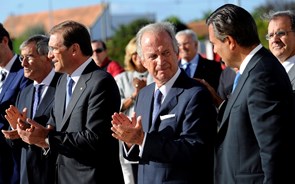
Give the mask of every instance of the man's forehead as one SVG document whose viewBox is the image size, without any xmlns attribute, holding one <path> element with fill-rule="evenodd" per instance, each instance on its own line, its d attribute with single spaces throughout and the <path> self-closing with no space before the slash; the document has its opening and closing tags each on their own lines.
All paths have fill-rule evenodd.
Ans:
<svg viewBox="0 0 295 184">
<path fill-rule="evenodd" d="M 59 46 L 63 45 L 63 39 L 61 35 L 59 34 L 54 34 L 50 35 L 49 41 L 49 45 L 52 45 Z"/>
</svg>

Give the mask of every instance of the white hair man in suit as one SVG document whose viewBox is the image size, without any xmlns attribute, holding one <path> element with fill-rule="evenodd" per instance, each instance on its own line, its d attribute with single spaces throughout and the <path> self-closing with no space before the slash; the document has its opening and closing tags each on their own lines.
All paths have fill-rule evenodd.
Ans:
<svg viewBox="0 0 295 184">
<path fill-rule="evenodd" d="M 137 52 L 141 59 L 143 66 L 148 69 L 149 73 L 153 76 L 154 82 L 142 89 L 139 94 L 135 106 L 135 113 L 130 121 L 127 115 L 115 113 L 113 116 L 112 126 L 113 136 L 117 139 L 124 141 L 125 151 L 125 159 L 139 161 L 138 172 L 138 184 L 143 184 L 182 183 L 187 183 L 191 184 L 200 183 L 213 184 L 213 151 L 215 136 L 217 132 L 216 123 L 216 111 L 209 92 L 202 84 L 186 75 L 184 71 L 179 68 L 178 63 L 178 45 L 175 38 L 174 27 L 167 22 L 146 25 L 137 34 Z"/>
</svg>

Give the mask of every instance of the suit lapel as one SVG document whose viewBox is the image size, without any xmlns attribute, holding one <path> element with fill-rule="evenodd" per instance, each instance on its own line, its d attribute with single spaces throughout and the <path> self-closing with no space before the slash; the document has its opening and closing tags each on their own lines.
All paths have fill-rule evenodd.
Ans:
<svg viewBox="0 0 295 184">
<path fill-rule="evenodd" d="M 0 101 L 2 101 L 2 100 L 5 95 L 4 95 L 7 90 L 7 89 L 11 88 L 9 87 L 15 83 L 13 81 L 16 77 L 17 73 L 22 66 L 21 66 L 20 62 L 19 62 L 15 60 L 6 79 L 2 87 L 2 91 L 4 91 L 0 93 Z"/>
<path fill-rule="evenodd" d="M 199 55 L 198 63 L 197 67 L 193 76 L 195 77 L 193 78 L 203 78 L 204 69 L 206 66 L 205 67 L 205 62 L 203 58 Z"/>
<path fill-rule="evenodd" d="M 177 97 L 183 90 L 184 89 L 175 88 L 171 88 L 171 89 L 167 95 L 167 96 L 164 101 L 159 110 L 158 115 L 157 114 L 154 124 L 153 122 L 153 126 L 151 126 L 150 131 L 158 130 L 159 127 L 161 122 L 160 116 L 163 115 L 168 114 L 170 111 L 172 109 L 177 105 L 178 101 L 177 102 Z"/>
<path fill-rule="evenodd" d="M 40 104 L 36 112 L 35 116 L 37 117 L 45 113 L 46 109 L 50 107 L 54 100 L 54 96 L 57 82 L 61 74 L 57 73 L 56 72 L 51 82 L 48 87 L 47 91 L 45 95 L 40 103 Z M 33 96 L 32 97 L 33 99 Z"/>
<path fill-rule="evenodd" d="M 249 76 L 249 73 L 255 66 L 261 58 L 261 56 L 259 53 L 264 51 L 264 48 L 262 48 L 253 56 L 247 65 L 244 71 L 239 80 L 238 84 L 235 89 L 234 92 L 235 93 L 232 93 L 229 99 L 225 109 L 220 127 L 220 129 L 227 127 L 228 120 L 230 112 L 238 97 L 243 88 L 243 87 Z M 227 124 L 226 125 L 226 126 L 223 125 Z"/>
<path fill-rule="evenodd" d="M 153 125 L 149 131 L 158 130 L 159 127 L 161 122 L 160 115 L 164 115 L 169 113 L 178 103 L 178 96 L 183 92 L 183 88 L 181 86 L 182 83 L 185 82 L 185 78 L 183 76 L 187 77 L 184 72 L 181 72 L 170 90 L 167 95 L 159 110 L 158 114 Z M 180 88 L 179 86 L 180 84 Z"/>
<path fill-rule="evenodd" d="M 142 95 L 141 98 L 139 101 L 140 102 L 135 105 L 139 106 L 138 105 L 146 108 L 147 109 L 143 111 L 142 114 L 137 114 L 137 116 L 141 115 L 142 117 L 142 121 L 145 122 L 150 122 L 148 123 L 143 123 L 142 125 L 144 130 L 148 132 L 149 132 L 150 129 L 152 125 L 152 118 L 153 102 L 153 98 L 155 86 L 155 83 L 153 83 L 145 88 L 147 89 L 142 91 L 144 91 L 143 97 Z M 143 100 L 141 100 L 141 99 L 145 99 Z M 137 109 L 136 106 L 135 109 Z"/>
<path fill-rule="evenodd" d="M 295 90 L 295 66 L 294 64 L 290 70 L 289 69 L 288 75 L 290 79 L 292 86 L 293 90 Z"/>
<path fill-rule="evenodd" d="M 87 84 L 86 84 L 90 77 L 90 75 L 88 75 L 85 79 L 82 75 L 80 78 L 74 90 L 70 101 L 65 112 L 63 120 L 62 127 L 66 122 L 73 110 L 76 104 L 80 97 L 83 93 L 85 90 L 87 86 Z"/>
<path fill-rule="evenodd" d="M 86 67 L 79 79 L 76 85 L 74 90 L 70 101 L 65 111 L 61 125 L 61 129 L 65 126 L 67 122 L 70 122 L 68 120 L 72 112 L 81 96 L 88 86 L 87 84 L 89 80 L 90 80 L 92 76 L 92 72 L 100 68 L 95 64 L 96 63 L 92 60 Z M 62 101 L 63 101 L 63 105 L 65 104 L 66 94 L 66 85 L 67 81 L 66 80 L 66 75 L 63 79 L 63 91 L 64 93 Z"/>
<path fill-rule="evenodd" d="M 32 83 L 30 86 L 30 90 L 28 91 L 27 98 L 27 103 L 25 104 L 28 104 L 27 109 L 27 117 L 29 117 L 33 118 L 32 115 L 32 110 L 33 106 L 32 108 L 34 101 L 34 87 Z M 21 111 L 24 109 L 20 109 Z"/>
</svg>

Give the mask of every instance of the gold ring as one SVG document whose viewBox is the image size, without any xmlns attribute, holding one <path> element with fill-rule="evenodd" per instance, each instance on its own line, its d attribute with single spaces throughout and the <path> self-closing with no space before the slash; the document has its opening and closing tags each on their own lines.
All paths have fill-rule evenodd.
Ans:
<svg viewBox="0 0 295 184">
<path fill-rule="evenodd" d="M 138 88 L 140 86 L 137 84 L 135 84 L 135 87 Z"/>
</svg>

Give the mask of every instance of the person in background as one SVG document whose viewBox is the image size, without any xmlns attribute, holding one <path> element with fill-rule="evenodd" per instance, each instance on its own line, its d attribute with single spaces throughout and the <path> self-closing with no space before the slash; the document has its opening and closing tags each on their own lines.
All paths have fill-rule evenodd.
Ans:
<svg viewBox="0 0 295 184">
<path fill-rule="evenodd" d="M 60 79 L 57 85 L 54 97 L 55 101 L 49 120 L 46 124 L 56 127 L 54 131 L 37 123 L 37 122 L 29 118 L 25 120 L 30 124 L 30 128 L 23 130 L 24 123 L 18 120 L 17 130 L 22 140 L 29 144 L 33 144 L 58 154 L 57 157 L 55 183 L 61 184 L 78 183 L 97 184 L 107 180 L 110 183 L 123 184 L 124 181 L 119 159 L 119 144 L 117 140 L 112 137 L 111 127 L 112 113 L 119 112 L 120 106 L 120 94 L 116 83 L 113 77 L 108 73 L 100 69 L 91 58 L 92 52 L 90 36 L 87 28 L 83 25 L 74 21 L 64 21 L 54 26 L 50 31 L 49 48 L 48 56 L 54 64 L 54 68 L 56 72 L 65 73 Z"/>
<path fill-rule="evenodd" d="M 13 53 L 12 41 L 9 34 L 2 24 L 0 24 L 0 130 L 8 130 L 9 126 L 8 122 L 5 118 L 5 110 L 12 104 L 14 105 L 19 92 L 28 85 L 33 82 L 32 81 L 24 77 L 24 72 L 20 62 L 17 54 Z M 0 184 L 19 184 L 20 177 L 19 170 L 20 154 L 21 150 L 19 148 L 11 149 L 5 138 L 3 134 L 0 134 Z"/>
<path fill-rule="evenodd" d="M 217 90 L 217 94 L 219 95 L 222 100 L 226 100 L 230 97 L 232 90 L 233 85 L 236 74 L 238 70 L 236 68 L 226 67 L 225 68 L 222 72 L 220 76 L 219 82 Z"/>
<path fill-rule="evenodd" d="M 143 65 L 149 72 L 152 76 L 155 82 L 141 89 L 137 98 L 135 105 L 135 112 L 130 119 L 123 113 L 114 113 L 112 123 L 113 137 L 124 142 L 124 156 L 129 160 L 135 160 L 139 161 L 138 170 L 138 184 L 187 183 L 187 184 L 204 183 L 209 184 L 213 183 L 213 150 L 216 131 L 216 110 L 214 106 L 209 92 L 202 84 L 187 76 L 185 72 L 178 67 L 178 46 L 175 38 L 174 27 L 171 23 L 165 22 L 158 22 L 160 23 L 149 24 L 139 30 L 136 37 L 137 43 L 137 53 L 141 60 Z"/>
<path fill-rule="evenodd" d="M 103 69 L 103 70 L 108 72 L 114 77 L 119 74 L 123 72 L 124 72 L 124 68 L 116 61 L 112 60 L 110 60 L 108 56 L 106 44 L 101 40 L 95 40 L 91 41 L 91 44 L 93 52 L 92 57 L 96 64 Z"/>
<path fill-rule="evenodd" d="M 189 29 L 188 29 L 177 32 L 176 37 L 179 47 L 179 55 L 180 59 L 179 62 L 179 66 L 185 70 L 188 75 L 192 78 L 196 78 L 203 79 L 207 82 L 216 90 L 217 90 L 219 82 L 220 75 L 222 71 L 221 63 L 217 61 L 211 60 L 209 60 L 201 56 L 198 52 L 198 47 L 199 43 L 197 36 L 195 32 Z"/>
<path fill-rule="evenodd" d="M 124 62 L 125 66 L 125 71 L 115 77 L 115 79 L 119 88 L 120 93 L 121 97 L 121 107 L 120 111 L 127 115 L 131 118 L 134 111 L 134 104 L 137 97 L 141 89 L 147 85 L 153 82 L 153 80 L 151 76 L 148 72 L 146 68 L 141 64 L 141 60 L 136 51 L 136 38 L 132 38 L 127 45 L 125 49 L 125 58 Z M 121 164 L 123 171 L 124 176 L 125 184 L 129 184 L 136 183 L 137 179 L 137 172 L 138 162 L 134 162 L 126 160 L 123 156 L 122 147 L 120 145 L 120 158 Z"/>
<path fill-rule="evenodd" d="M 215 184 L 236 183 L 288 183 L 293 180 L 294 168 L 294 104 L 292 100 L 292 89 L 290 81 L 287 74 L 282 66 L 272 53 L 261 45 L 258 34 L 256 24 L 251 14 L 241 7 L 231 4 L 225 4 L 214 11 L 206 20 L 209 32 L 209 40 L 214 45 L 214 50 L 228 66 L 239 70 L 233 88 L 233 92 L 227 103 L 223 103 L 220 108 L 219 114 L 222 118 L 218 131 L 215 149 Z"/>
<path fill-rule="evenodd" d="M 115 78 L 119 88 L 121 97 L 121 110 L 119 111 L 123 112 L 130 117 L 131 117 L 134 111 L 134 104 L 135 100 L 138 95 L 140 90 L 147 85 L 153 82 L 153 78 L 152 77 L 147 70 L 141 63 L 141 59 L 138 55 L 136 49 L 136 38 L 134 38 L 130 40 L 125 49 L 125 58 L 124 62 L 125 66 L 125 72 L 122 73 L 118 75 Z"/>
<path fill-rule="evenodd" d="M 20 145 L 22 147 L 20 171 L 20 184 L 50 184 L 54 183 L 55 167 L 56 155 L 52 152 L 45 156 L 43 154 L 43 149 L 34 145 L 28 145 L 21 140 L 16 129 L 17 123 L 17 119 L 20 118 L 25 121 L 26 117 L 31 118 L 45 126 L 50 116 L 50 112 L 52 108 L 54 100 L 54 95 L 57 82 L 61 74 L 54 72 L 53 66 L 51 60 L 47 57 L 48 53 L 48 45 L 49 37 L 42 35 L 35 35 L 24 41 L 20 46 L 21 53 L 20 60 L 24 69 L 24 76 L 34 81 L 35 82 L 22 90 L 19 95 L 16 102 L 16 107 L 12 105 L 6 111 L 5 116 L 13 130 L 1 130 L 7 139 L 12 141 L 12 146 Z"/>
<path fill-rule="evenodd" d="M 268 40 L 269 46 L 270 51 L 274 54 L 281 63 L 287 72 L 292 85 L 293 91 L 295 91 L 295 41 L 294 43 L 295 37 L 295 15 L 293 11 L 288 10 L 286 11 L 271 12 L 267 17 L 269 21 L 268 28 L 268 33 L 265 38 Z"/>
</svg>

